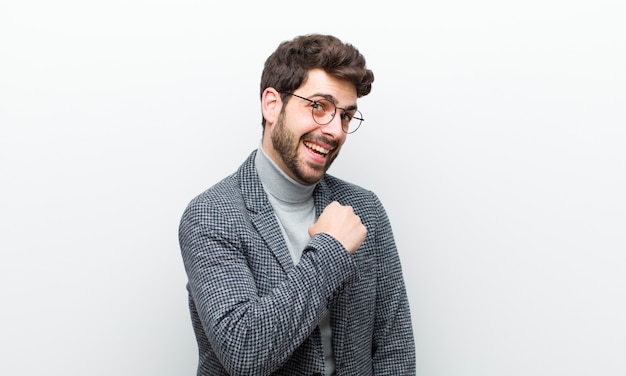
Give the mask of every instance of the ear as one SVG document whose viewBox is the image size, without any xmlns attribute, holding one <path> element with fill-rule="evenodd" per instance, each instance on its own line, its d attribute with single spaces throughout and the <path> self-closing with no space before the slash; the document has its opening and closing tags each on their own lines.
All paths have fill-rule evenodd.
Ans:
<svg viewBox="0 0 626 376">
<path fill-rule="evenodd" d="M 279 92 L 271 87 L 267 87 L 263 92 L 261 97 L 261 101 L 262 113 L 264 118 L 266 122 L 266 127 L 272 127 L 277 120 L 280 114 L 282 107 L 282 101 Z"/>
</svg>

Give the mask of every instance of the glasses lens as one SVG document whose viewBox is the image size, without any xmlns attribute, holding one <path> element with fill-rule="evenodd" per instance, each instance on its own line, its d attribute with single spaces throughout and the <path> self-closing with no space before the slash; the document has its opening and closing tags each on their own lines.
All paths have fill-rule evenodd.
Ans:
<svg viewBox="0 0 626 376">
<path fill-rule="evenodd" d="M 331 122 L 335 114 L 336 109 L 335 104 L 325 99 L 316 100 L 312 105 L 312 114 L 314 119 L 318 124 L 323 125 L 327 124 Z"/>
<path fill-rule="evenodd" d="M 360 126 L 363 120 L 361 112 L 357 110 L 346 112 L 342 113 L 342 127 L 345 133 L 354 133 Z"/>
</svg>

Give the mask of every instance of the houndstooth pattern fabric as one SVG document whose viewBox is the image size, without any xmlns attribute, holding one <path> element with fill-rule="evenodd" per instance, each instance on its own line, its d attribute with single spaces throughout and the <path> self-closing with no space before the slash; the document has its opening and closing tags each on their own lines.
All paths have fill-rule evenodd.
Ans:
<svg viewBox="0 0 626 376">
<path fill-rule="evenodd" d="M 371 192 L 328 175 L 319 182 L 313 194 L 317 215 L 333 200 L 352 207 L 368 230 L 365 241 L 355 254 L 350 255 L 337 240 L 326 234 L 318 234 L 311 239 L 298 264 L 294 265 L 274 214 L 256 172 L 254 164 L 255 150 L 236 172 L 193 199 L 184 212 L 179 229 L 179 238 L 182 256 L 188 279 L 189 307 L 199 351 L 198 375 L 324 375 L 324 361 L 320 332 L 317 325 L 327 307 L 331 314 L 333 351 L 336 361 L 336 375 L 413 375 L 415 371 L 415 350 L 409 308 L 400 264 L 389 220 L 379 199 Z"/>
</svg>

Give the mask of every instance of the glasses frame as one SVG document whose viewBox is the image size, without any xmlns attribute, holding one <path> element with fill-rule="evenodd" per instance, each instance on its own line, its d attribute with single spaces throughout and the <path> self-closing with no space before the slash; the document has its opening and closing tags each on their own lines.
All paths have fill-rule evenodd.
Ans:
<svg viewBox="0 0 626 376">
<path fill-rule="evenodd" d="M 329 121 L 325 123 L 321 123 L 321 122 L 317 120 L 314 114 L 314 106 L 311 107 L 311 114 L 313 119 L 317 124 L 322 125 L 326 125 L 330 123 L 334 118 L 338 109 L 343 111 L 340 115 L 341 125 L 342 131 L 347 134 L 351 134 L 355 132 L 359 129 L 361 125 L 364 120 L 362 113 L 356 108 L 355 113 L 351 120 L 344 126 L 343 118 L 348 110 L 344 108 L 337 107 L 335 103 L 327 99 L 328 102 L 332 103 L 335 109 Z M 286 93 L 288 94 L 304 100 L 309 101 L 312 105 L 320 102 L 315 100 L 311 99 L 292 93 Z M 350 130 L 350 124 L 354 119 L 359 121 L 354 130 L 347 131 L 346 128 Z"/>
</svg>

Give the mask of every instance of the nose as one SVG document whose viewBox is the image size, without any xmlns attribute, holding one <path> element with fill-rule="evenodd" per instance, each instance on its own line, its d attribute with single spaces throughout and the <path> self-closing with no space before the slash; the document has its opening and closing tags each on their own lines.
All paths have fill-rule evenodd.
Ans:
<svg viewBox="0 0 626 376">
<path fill-rule="evenodd" d="M 322 131 L 326 134 L 333 136 L 335 138 L 341 137 L 344 133 L 342 127 L 342 120 L 340 114 L 336 110 L 333 116 L 332 114 L 332 120 L 328 123 L 322 126 Z"/>
</svg>

